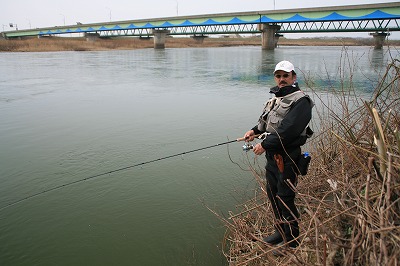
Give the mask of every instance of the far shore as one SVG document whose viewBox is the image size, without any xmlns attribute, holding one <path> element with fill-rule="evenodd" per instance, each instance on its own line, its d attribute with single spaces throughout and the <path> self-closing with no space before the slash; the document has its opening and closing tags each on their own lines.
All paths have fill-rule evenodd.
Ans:
<svg viewBox="0 0 400 266">
<path fill-rule="evenodd" d="M 98 39 L 94 41 L 88 41 L 84 38 L 52 37 L 46 38 L 32 38 L 20 40 L 10 40 L 0 39 L 0 52 L 40 52 L 63 51 L 92 51 L 115 50 L 128 50 L 135 49 L 154 48 L 153 38 L 144 39 L 128 37 L 123 37 L 104 39 Z M 201 43 L 191 38 L 183 38 L 171 37 L 166 39 L 165 48 L 209 47 L 246 46 L 261 46 L 261 37 L 243 37 L 211 38 L 207 38 Z M 374 47 L 374 38 L 311 38 L 289 39 L 281 37 L 278 42 L 278 46 L 369 46 Z M 387 40 L 385 46 L 400 46 L 400 40 Z"/>
</svg>

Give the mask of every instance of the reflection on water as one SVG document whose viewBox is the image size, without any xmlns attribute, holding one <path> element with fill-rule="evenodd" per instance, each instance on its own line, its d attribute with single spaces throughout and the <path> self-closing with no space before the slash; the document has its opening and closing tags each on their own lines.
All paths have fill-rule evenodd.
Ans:
<svg viewBox="0 0 400 266">
<path fill-rule="evenodd" d="M 0 53 L 0 169 L 0 208 L 28 196 L 50 188 L 123 167 L 231 140 L 242 136 L 256 121 L 263 104 L 268 98 L 269 87 L 274 86 L 272 72 L 277 61 L 290 60 L 296 65 L 300 87 L 307 89 L 306 81 L 312 81 L 314 88 L 328 95 L 331 86 L 348 86 L 342 80 L 351 74 L 355 91 L 370 92 L 391 56 L 399 57 L 397 52 L 377 51 L 363 47 L 344 48 L 338 47 L 281 47 L 273 51 L 263 51 L 258 47 L 232 47 L 226 48 L 143 50 L 99 52 L 26 53 Z M 204 207 L 203 202 L 222 212 L 233 209 L 235 205 L 244 201 L 255 186 L 250 173 L 241 170 L 229 160 L 228 149 L 232 160 L 240 163 L 245 155 L 241 152 L 241 144 L 234 143 L 228 146 L 209 149 L 97 178 L 35 197 L 0 211 L 0 261 L 2 265 L 111 265 L 224 265 L 224 259 L 220 251 L 224 231 L 218 219 Z"/>
</svg>

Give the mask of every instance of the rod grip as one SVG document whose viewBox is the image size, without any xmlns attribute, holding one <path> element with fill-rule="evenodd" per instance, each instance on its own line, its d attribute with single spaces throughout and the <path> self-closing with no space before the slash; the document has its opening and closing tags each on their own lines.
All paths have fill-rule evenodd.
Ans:
<svg viewBox="0 0 400 266">
<path fill-rule="evenodd" d="M 241 138 L 236 139 L 237 142 L 244 141 L 247 139 L 245 137 L 241 137 Z M 260 136 L 260 134 L 256 134 L 255 136 L 254 134 L 254 138 L 258 138 L 256 137 Z"/>
</svg>

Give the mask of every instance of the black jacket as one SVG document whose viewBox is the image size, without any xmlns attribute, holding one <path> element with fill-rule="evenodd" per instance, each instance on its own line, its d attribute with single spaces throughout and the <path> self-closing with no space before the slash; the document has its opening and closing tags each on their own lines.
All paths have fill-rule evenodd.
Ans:
<svg viewBox="0 0 400 266">
<path fill-rule="evenodd" d="M 301 134 L 311 120 L 312 110 L 313 105 L 311 101 L 308 97 L 303 97 L 294 103 L 284 119 L 282 121 L 276 132 L 270 134 L 262 141 L 261 145 L 268 153 L 283 152 L 282 142 L 286 152 L 298 148 L 306 142 L 306 138 L 301 136 Z M 294 85 L 280 88 L 276 87 L 271 88 L 270 93 L 274 93 L 279 98 L 300 90 L 296 82 Z M 260 132 L 256 126 L 252 129 L 255 134 L 260 134 L 265 132 Z"/>
</svg>

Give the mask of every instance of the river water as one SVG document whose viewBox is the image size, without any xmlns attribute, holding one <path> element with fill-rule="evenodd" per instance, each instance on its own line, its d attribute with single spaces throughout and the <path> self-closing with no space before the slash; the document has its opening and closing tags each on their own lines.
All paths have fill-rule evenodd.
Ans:
<svg viewBox="0 0 400 266">
<path fill-rule="evenodd" d="M 208 48 L 90 52 L 0 53 L 0 265 L 226 265 L 221 249 L 225 229 L 220 221 L 206 206 L 225 216 L 239 204 L 247 200 L 255 186 L 251 173 L 241 170 L 233 161 L 245 166 L 240 142 L 199 151 L 92 178 L 93 176 L 140 163 L 236 139 L 255 124 L 263 104 L 269 97 L 269 87 L 274 85 L 272 73 L 275 64 L 282 60 L 291 60 L 298 69 L 299 85 L 303 86 L 305 77 L 314 76 L 314 85 L 323 92 L 328 83 L 339 83 L 340 77 L 349 74 L 340 67 L 349 62 L 355 65 L 353 81 L 361 94 L 370 93 L 377 82 L 377 73 L 382 72 L 390 57 L 398 57 L 397 49 L 376 51 L 366 47 L 280 47 L 274 51 L 262 51 L 260 47 L 232 47 L 228 48 Z M 80 180 L 85 180 L 53 191 L 52 188 Z"/>
</svg>

